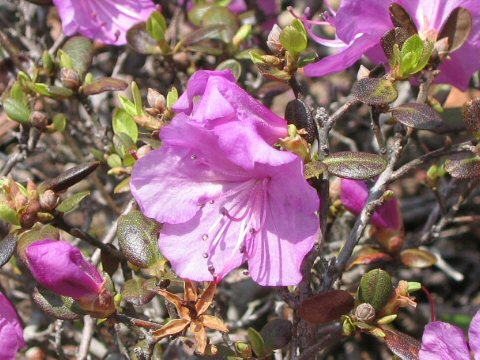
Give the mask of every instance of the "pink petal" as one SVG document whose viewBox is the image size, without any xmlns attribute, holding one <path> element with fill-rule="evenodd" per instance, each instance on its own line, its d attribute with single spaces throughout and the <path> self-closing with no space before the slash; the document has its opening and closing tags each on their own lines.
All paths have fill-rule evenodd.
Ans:
<svg viewBox="0 0 480 360">
<path fill-rule="evenodd" d="M 341 179 L 341 201 L 345 208 L 354 214 L 359 215 L 365 206 L 368 196 L 369 189 L 366 182 L 362 181 L 346 179 Z M 398 201 L 394 198 L 386 202 L 376 210 L 372 218 L 372 223 L 379 228 L 388 229 L 399 229 L 401 226 L 401 219 Z"/>
<path fill-rule="evenodd" d="M 23 327 L 16 311 L 13 305 L 6 296 L 0 293 L 0 358 L 6 360 L 15 360 L 18 350 L 26 346 L 23 335 Z"/>
<path fill-rule="evenodd" d="M 336 29 L 337 36 L 346 43 L 353 41 L 355 37 L 362 33 L 378 40 L 382 37 L 384 33 L 393 27 L 389 15 L 389 10 L 390 1 L 386 0 L 342 0 L 341 6 L 336 15 L 334 21 L 334 25 Z"/>
<path fill-rule="evenodd" d="M 477 311 L 477 312 L 473 318 L 470 325 L 468 334 L 469 340 L 469 346 L 474 355 L 474 359 L 476 360 L 480 360 L 480 311 Z"/>
<path fill-rule="evenodd" d="M 42 285 L 60 295 L 67 296 L 77 299 L 88 296 L 97 295 L 101 290 L 103 283 L 103 279 L 96 267 L 85 259 L 79 249 L 64 241 L 47 240 L 38 241 L 34 243 L 27 248 L 26 253 L 28 261 L 28 265 L 35 279 Z"/>
<path fill-rule="evenodd" d="M 425 328 L 422 340 L 422 346 L 419 355 L 419 360 L 443 360 L 447 359 L 458 360 L 470 360 L 470 355 L 465 336 L 462 329 L 447 323 L 439 321 L 435 321 L 428 324 Z"/>
<path fill-rule="evenodd" d="M 292 163 L 279 167 L 278 171 L 268 182 L 264 208 L 265 224 L 261 227 L 261 231 L 257 234 L 247 250 L 249 254 L 249 271 L 251 276 L 257 283 L 267 286 L 282 286 L 297 285 L 301 280 L 303 276 L 300 271 L 302 262 L 305 256 L 312 248 L 318 239 L 320 229 L 318 217 L 315 213 L 319 208 L 319 199 L 314 189 L 303 178 L 303 163 L 298 159 Z"/>
<path fill-rule="evenodd" d="M 133 25 L 146 20 L 152 12 L 156 10 L 156 6 L 152 0 L 83 0 L 79 1 L 69 0 L 54 0 L 54 4 L 57 6 L 64 30 L 66 35 L 72 35 L 77 32 L 89 38 L 103 42 L 107 44 L 120 45 L 126 44 L 126 33 Z"/>
<path fill-rule="evenodd" d="M 382 34 L 360 35 L 338 53 L 326 57 L 315 63 L 307 65 L 304 69 L 305 75 L 311 77 L 319 77 L 345 70 L 361 58 L 365 53 L 379 44 L 379 42 Z"/>
</svg>

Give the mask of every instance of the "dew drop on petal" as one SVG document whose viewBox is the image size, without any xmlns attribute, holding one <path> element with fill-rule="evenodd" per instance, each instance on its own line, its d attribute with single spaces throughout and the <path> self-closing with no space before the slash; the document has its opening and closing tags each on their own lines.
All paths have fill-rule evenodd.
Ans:
<svg viewBox="0 0 480 360">
<path fill-rule="evenodd" d="M 257 231 L 253 228 L 250 228 L 249 231 L 250 234 L 253 234 Z"/>
<path fill-rule="evenodd" d="M 192 153 L 191 158 L 192 160 L 196 160 L 197 159 L 197 155 L 193 154 Z"/>
<path fill-rule="evenodd" d="M 214 199 L 210 200 L 209 201 L 210 204 L 214 204 L 216 202 L 213 200 Z"/>
<path fill-rule="evenodd" d="M 209 237 L 208 234 L 203 234 L 202 236 L 202 240 L 205 241 L 207 241 Z"/>
<path fill-rule="evenodd" d="M 223 206 L 220 210 L 220 213 L 225 216 L 229 215 L 228 214 L 228 210 L 224 207 Z"/>
<path fill-rule="evenodd" d="M 212 274 L 216 273 L 215 272 L 215 269 L 213 265 L 209 265 L 208 267 L 208 271 Z"/>
<path fill-rule="evenodd" d="M 208 258 L 209 257 L 208 252 L 207 254 L 206 252 L 202 254 L 203 258 Z"/>
</svg>

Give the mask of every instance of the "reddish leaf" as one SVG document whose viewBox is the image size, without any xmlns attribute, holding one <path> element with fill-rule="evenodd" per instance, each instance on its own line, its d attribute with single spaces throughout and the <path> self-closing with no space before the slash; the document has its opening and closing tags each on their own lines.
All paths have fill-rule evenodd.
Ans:
<svg viewBox="0 0 480 360">
<path fill-rule="evenodd" d="M 353 307 L 354 303 L 354 297 L 349 293 L 342 290 L 332 290 L 327 292 L 316 295 L 305 300 L 301 303 L 299 314 L 301 318 L 307 321 L 318 324 L 333 321 L 338 319 L 343 315 L 347 314 Z"/>
<path fill-rule="evenodd" d="M 417 129 L 428 130 L 432 130 L 440 127 L 443 123 L 441 116 L 432 108 L 426 104 L 416 103 L 411 103 L 409 104 L 405 104 L 392 109 L 392 114 L 395 119 L 405 125 Z"/>
<path fill-rule="evenodd" d="M 398 96 L 398 93 L 394 86 L 392 82 L 388 80 L 376 78 L 364 78 L 356 82 L 355 82 L 352 88 L 352 94 L 359 100 L 364 103 L 368 105 L 384 105 L 395 101 Z"/>
<path fill-rule="evenodd" d="M 418 356 L 421 346 L 420 342 L 414 338 L 408 335 L 392 329 L 385 327 L 383 330 L 386 336 L 385 335 L 384 339 L 387 345 L 392 352 L 403 360 L 417 360 Z"/>
<path fill-rule="evenodd" d="M 428 251 L 420 249 L 407 249 L 402 251 L 400 255 L 403 263 L 407 266 L 414 268 L 425 268 L 433 266 L 437 261 L 437 257 L 433 254 Z"/>
<path fill-rule="evenodd" d="M 358 265 L 368 265 L 375 264 L 381 262 L 388 262 L 392 260 L 391 256 L 374 248 L 369 247 L 361 250 L 358 254 L 356 258 L 350 263 L 347 269 L 348 270 Z"/>
</svg>

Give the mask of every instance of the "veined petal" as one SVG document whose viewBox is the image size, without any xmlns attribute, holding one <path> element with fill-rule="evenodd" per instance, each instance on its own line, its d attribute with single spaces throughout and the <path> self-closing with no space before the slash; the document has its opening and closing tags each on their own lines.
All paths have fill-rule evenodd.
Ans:
<svg viewBox="0 0 480 360">
<path fill-rule="evenodd" d="M 345 70 L 361 58 L 366 52 L 374 47 L 378 44 L 383 33 L 381 34 L 374 34 L 370 35 L 364 34 L 356 37 L 344 48 L 339 53 L 328 56 L 315 63 L 307 65 L 304 69 L 305 75 L 311 77 L 319 77 Z"/>
<path fill-rule="evenodd" d="M 465 336 L 462 329 L 447 323 L 439 321 L 435 321 L 428 324 L 425 328 L 422 340 L 422 345 L 419 354 L 419 360 L 442 360 L 446 359 L 465 360 L 470 360 L 470 355 Z"/>
<path fill-rule="evenodd" d="M 312 248 L 318 239 L 320 229 L 318 217 L 315 213 L 319 208 L 319 199 L 315 191 L 303 177 L 303 165 L 299 158 L 298 160 L 281 167 L 276 175 L 271 178 L 266 186 L 266 190 L 261 221 L 263 224 L 250 242 L 247 251 L 249 258 L 249 271 L 252 278 L 261 285 L 272 286 L 286 286 L 298 284 L 302 278 L 300 267 L 305 256 Z"/>
<path fill-rule="evenodd" d="M 137 162 L 132 173 L 131 191 L 145 215 L 160 222 L 167 222 L 172 224 L 183 223 L 193 218 L 200 211 L 200 206 L 224 191 L 224 185 L 225 179 L 202 162 L 197 160 L 195 153 L 188 149 L 166 145 L 160 149 L 151 152 Z"/>
<path fill-rule="evenodd" d="M 477 311 L 476 315 L 473 318 L 470 325 L 468 334 L 469 340 L 469 346 L 474 355 L 474 359 L 476 360 L 480 360 L 480 311 Z"/>
<path fill-rule="evenodd" d="M 120 45 L 126 44 L 126 33 L 128 29 L 137 23 L 147 20 L 150 14 L 157 9 L 152 0 L 83 0 L 79 1 L 67 0 L 54 0 L 54 4 L 57 6 L 61 18 L 65 34 L 70 35 L 76 32 L 93 39 L 101 41 L 107 44 Z"/>
</svg>

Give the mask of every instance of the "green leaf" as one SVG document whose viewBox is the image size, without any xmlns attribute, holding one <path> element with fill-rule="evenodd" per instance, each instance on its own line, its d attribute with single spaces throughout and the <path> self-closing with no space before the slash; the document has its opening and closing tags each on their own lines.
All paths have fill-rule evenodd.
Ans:
<svg viewBox="0 0 480 360">
<path fill-rule="evenodd" d="M 136 143 L 138 139 L 138 127 L 134 120 L 132 116 L 128 114 L 126 110 L 118 109 L 114 112 L 112 123 L 113 129 L 115 134 L 119 135 L 121 133 L 125 134 L 132 139 L 133 142 Z"/>
<path fill-rule="evenodd" d="M 205 14 L 202 20 L 202 27 L 219 26 L 223 27 L 221 31 L 216 35 L 212 36 L 228 44 L 231 43 L 234 36 L 238 28 L 238 22 L 237 17 L 230 9 L 226 7 L 216 6 L 212 6 Z"/>
<path fill-rule="evenodd" d="M 160 225 L 155 221 L 145 217 L 139 210 L 133 210 L 127 214 L 119 217 L 117 227 L 117 235 L 120 249 L 128 260 L 135 265 L 141 268 L 147 268 L 154 265 L 163 259 L 158 247 L 158 238 L 160 229 Z"/>
<path fill-rule="evenodd" d="M 449 159 L 445 162 L 445 169 L 452 177 L 460 179 L 472 179 L 480 177 L 480 156 L 473 156 L 466 154 L 462 154 Z"/>
<path fill-rule="evenodd" d="M 238 80 L 240 78 L 242 71 L 242 67 L 240 63 L 236 60 L 232 59 L 229 59 L 222 62 L 218 65 L 216 69 L 219 70 L 224 70 L 229 69 L 233 71 L 235 78 Z"/>
<path fill-rule="evenodd" d="M 0 203 L 0 220 L 15 225 L 20 225 L 20 218 L 16 211 L 9 206 L 5 203 Z"/>
<path fill-rule="evenodd" d="M 358 298 L 360 302 L 368 303 L 374 307 L 376 311 L 380 311 L 385 306 L 392 296 L 393 290 L 392 280 L 389 274 L 383 270 L 379 269 L 374 269 L 363 275 L 361 279 L 358 291 Z"/>
<path fill-rule="evenodd" d="M 346 152 L 342 152 L 332 153 L 322 161 L 327 165 L 329 172 L 339 177 L 351 179 L 362 180 L 370 179 L 382 173 L 385 169 L 387 165 L 387 160 L 380 155 L 369 153 L 344 151 Z"/>
<path fill-rule="evenodd" d="M 57 207 L 57 211 L 64 213 L 67 213 L 73 211 L 83 200 L 85 198 L 90 195 L 90 191 L 83 191 L 75 194 L 67 198 L 60 203 Z"/>
<path fill-rule="evenodd" d="M 131 86 L 136 110 L 136 115 L 140 116 L 144 114 L 142 98 L 140 90 L 136 82 L 132 82 Z"/>
<path fill-rule="evenodd" d="M 62 114 L 60 113 L 55 115 L 52 122 L 54 130 L 58 132 L 61 132 L 65 130 L 67 123 L 67 118 L 65 114 Z"/>
<path fill-rule="evenodd" d="M 249 340 L 253 350 L 258 357 L 262 357 L 266 355 L 266 352 L 264 340 L 261 334 L 253 328 L 250 327 L 248 330 L 248 338 Z"/>
<path fill-rule="evenodd" d="M 118 97 L 121 104 L 123 108 L 129 115 L 133 116 L 137 116 L 137 112 L 135 104 L 129 99 L 123 96 L 119 95 Z"/>
<path fill-rule="evenodd" d="M 308 41 L 307 33 L 303 24 L 299 19 L 295 19 L 292 24 L 286 27 L 281 31 L 279 40 L 285 49 L 293 53 L 300 53 L 306 49 Z"/>
<path fill-rule="evenodd" d="M 135 25 L 127 31 L 127 41 L 129 46 L 138 53 L 147 55 L 154 54 L 158 54 L 162 52 L 160 47 L 158 43 L 150 34 L 147 30 L 147 26 L 145 22 L 140 23 Z"/>
<path fill-rule="evenodd" d="M 73 305 L 74 300 L 72 298 L 60 296 L 49 290 L 41 287 L 36 287 L 33 292 L 32 296 L 35 303 L 40 309 L 49 315 L 55 318 L 63 320 L 74 320 L 78 319 L 82 316 L 76 312 L 72 311 Z"/>
<path fill-rule="evenodd" d="M 127 192 L 131 189 L 130 188 L 131 177 L 129 176 L 121 181 L 120 183 L 115 186 L 114 190 L 114 194 L 122 193 Z"/>
<path fill-rule="evenodd" d="M 151 14 L 146 23 L 147 30 L 152 37 L 157 41 L 161 41 L 165 40 L 165 33 L 167 28 L 167 24 L 165 18 L 160 12 L 156 11 Z"/>
<path fill-rule="evenodd" d="M 170 109 L 173 107 L 177 100 L 178 100 L 179 96 L 177 89 L 174 87 L 173 86 L 167 94 L 166 100 L 167 108 Z"/>
<path fill-rule="evenodd" d="M 93 48 L 92 44 L 90 40 L 84 37 L 76 36 L 69 39 L 65 44 L 62 49 L 71 59 L 71 67 L 78 72 L 81 79 L 91 64 L 93 57 Z"/>
<path fill-rule="evenodd" d="M 24 124 L 28 124 L 30 121 L 31 113 L 31 109 L 22 102 L 17 100 L 12 97 L 8 97 L 3 103 L 3 107 L 5 112 L 9 118 L 20 123 Z"/>
<path fill-rule="evenodd" d="M 49 85 L 42 83 L 33 83 L 31 87 L 32 90 L 41 95 L 42 95 L 56 99 L 62 99 L 70 97 L 74 95 L 74 92 L 70 89 L 63 87 Z"/>
<path fill-rule="evenodd" d="M 107 164 L 108 164 L 110 168 L 114 168 L 121 167 L 122 165 L 122 161 L 121 157 L 117 154 L 113 153 L 115 154 L 110 154 L 107 159 Z"/>
<path fill-rule="evenodd" d="M 385 79 L 373 78 L 363 78 L 353 84 L 352 90 L 352 94 L 359 100 L 364 103 L 368 105 L 384 105 L 395 101 L 398 96 L 398 93 L 391 81 Z"/>
</svg>

